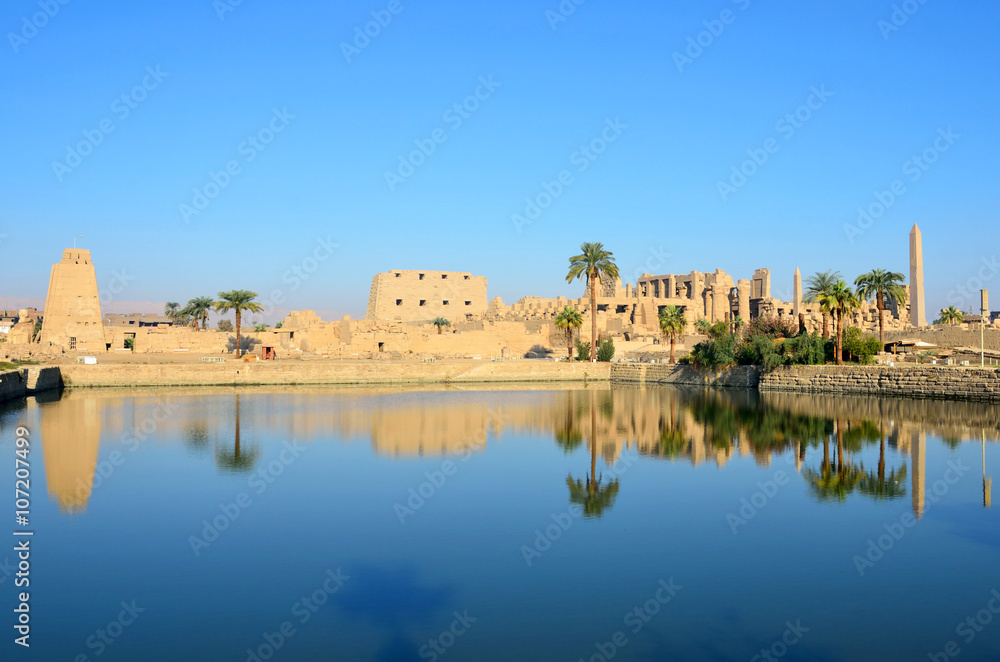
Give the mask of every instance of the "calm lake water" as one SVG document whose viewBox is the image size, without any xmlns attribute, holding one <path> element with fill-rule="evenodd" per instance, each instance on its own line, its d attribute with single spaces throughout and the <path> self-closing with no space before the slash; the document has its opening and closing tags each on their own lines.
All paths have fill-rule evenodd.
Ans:
<svg viewBox="0 0 1000 662">
<path fill-rule="evenodd" d="M 984 479 L 1000 466 L 1000 407 L 963 403 L 595 386 L 570 390 L 175 389 L 171 390 L 80 390 L 0 409 L 0 490 L 14 531 L 14 429 L 21 424 L 31 432 L 31 649 L 15 646 L 10 626 L 0 648 L 3 660 L 446 660 L 899 660 L 1000 660 L 1000 506 L 993 507 Z M 0 550 L 0 595 L 8 610 L 15 605 L 13 542 Z"/>
</svg>

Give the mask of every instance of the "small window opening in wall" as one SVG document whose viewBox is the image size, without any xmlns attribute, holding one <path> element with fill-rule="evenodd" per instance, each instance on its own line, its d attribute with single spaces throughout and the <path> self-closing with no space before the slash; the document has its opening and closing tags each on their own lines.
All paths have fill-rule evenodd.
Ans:
<svg viewBox="0 0 1000 662">
<path fill-rule="evenodd" d="M 464 276 L 464 280 L 469 280 L 470 278 L 470 276 L 466 275 Z"/>
<path fill-rule="evenodd" d="M 426 300 L 420 300 L 419 303 L 420 306 L 424 306 L 426 304 Z"/>
<path fill-rule="evenodd" d="M 396 299 L 395 303 L 396 303 L 397 306 L 401 306 L 403 302 L 403 300 L 401 299 Z"/>
<path fill-rule="evenodd" d="M 425 279 L 424 278 L 424 273 L 423 275 L 422 273 L 418 275 L 418 279 L 421 280 Z"/>
<path fill-rule="evenodd" d="M 472 302 L 470 301 L 466 301 L 464 302 L 466 306 L 471 306 L 472 304 Z"/>
<path fill-rule="evenodd" d="M 443 300 L 442 304 L 446 306 L 449 305 L 449 301 L 447 300 Z"/>
<path fill-rule="evenodd" d="M 447 274 L 442 274 L 441 277 L 442 279 L 446 279 L 448 278 Z"/>
<path fill-rule="evenodd" d="M 384 342 L 379 342 L 378 345 L 378 351 L 381 352 L 383 351 L 384 347 Z"/>
<path fill-rule="evenodd" d="M 398 272 L 394 274 L 397 278 L 401 276 L 402 275 Z"/>
<path fill-rule="evenodd" d="M 75 351 L 77 343 L 77 338 L 75 337 L 70 337 L 69 341 L 70 349 Z"/>
</svg>

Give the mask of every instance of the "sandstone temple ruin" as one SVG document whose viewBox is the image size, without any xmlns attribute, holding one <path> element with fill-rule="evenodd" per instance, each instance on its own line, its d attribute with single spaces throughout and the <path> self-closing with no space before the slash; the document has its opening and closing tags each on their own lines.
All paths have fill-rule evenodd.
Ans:
<svg viewBox="0 0 1000 662">
<path fill-rule="evenodd" d="M 525 356 L 566 355 L 566 333 L 554 325 L 554 317 L 567 305 L 588 316 L 595 313 L 599 335 L 613 337 L 620 358 L 664 351 L 657 315 L 667 306 L 679 306 L 690 323 L 681 350 L 700 340 L 695 329 L 695 321 L 735 323 L 770 316 L 804 324 L 809 331 L 822 329 L 823 317 L 818 304 L 804 303 L 801 271 L 796 268 L 784 298 L 774 295 L 771 270 L 760 267 L 743 279 L 719 270 L 678 274 L 642 274 L 635 283 L 600 282 L 594 312 L 584 286 L 578 298 L 526 296 L 511 304 L 487 296 L 487 278 L 464 272 L 420 270 L 390 270 L 373 277 L 365 319 L 321 320 L 312 310 L 292 311 L 279 327 L 256 333 L 245 317 L 243 331 L 253 353 L 259 345 L 273 348 L 279 358 L 309 357 L 351 359 L 380 359 L 430 357 L 516 358 Z M 100 353 L 187 353 L 198 356 L 233 354 L 236 339 L 231 332 L 178 326 L 159 316 L 102 316 L 97 281 L 89 250 L 65 249 L 61 261 L 52 267 L 45 311 L 21 310 L 18 320 L 6 319 L 0 358 L 27 354 Z M 886 322 L 888 330 L 927 325 L 923 301 L 923 270 L 920 231 L 915 225 L 910 236 L 911 279 L 906 305 L 887 307 Z M 874 330 L 879 317 L 874 302 L 866 302 L 846 322 L 865 329 Z M 430 322 L 440 316 L 450 323 L 439 330 Z M 589 342 L 589 320 L 577 333 Z M 38 319 L 43 319 L 40 335 L 36 335 Z"/>
</svg>

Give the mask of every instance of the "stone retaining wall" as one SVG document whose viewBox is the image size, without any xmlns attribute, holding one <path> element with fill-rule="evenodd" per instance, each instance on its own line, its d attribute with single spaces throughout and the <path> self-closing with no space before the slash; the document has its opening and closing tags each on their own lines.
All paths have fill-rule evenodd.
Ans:
<svg viewBox="0 0 1000 662">
<path fill-rule="evenodd" d="M 973 368 L 917 366 L 785 366 L 761 377 L 759 387 L 761 391 L 786 391 L 884 395 L 924 398 L 941 398 L 995 401 L 1000 400 L 1000 368 Z"/>
<path fill-rule="evenodd" d="M 56 367 L 34 367 L 0 372 L 0 402 L 18 399 L 46 391 L 60 388 L 62 384 L 60 368 Z"/>
<path fill-rule="evenodd" d="M 217 364 L 139 364 L 129 363 L 88 365 L 76 364 L 61 366 L 64 383 L 70 387 L 219 385 L 380 384 L 471 383 L 519 382 L 559 382 L 608 381 L 610 363 L 562 363 L 538 361 L 476 361 L 420 363 L 365 362 L 351 363 L 325 362 L 241 362 L 232 360 Z"/>
<path fill-rule="evenodd" d="M 703 372 L 695 369 L 688 365 L 658 364 L 639 364 L 622 363 L 612 364 L 610 378 L 613 383 L 666 384 L 743 388 L 756 388 L 760 378 L 760 370 L 752 366 L 739 366 L 723 371 Z"/>
</svg>

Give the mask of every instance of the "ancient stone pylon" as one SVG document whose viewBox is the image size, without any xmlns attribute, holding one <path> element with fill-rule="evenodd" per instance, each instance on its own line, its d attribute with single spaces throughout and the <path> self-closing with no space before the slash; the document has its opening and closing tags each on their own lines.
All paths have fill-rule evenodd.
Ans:
<svg viewBox="0 0 1000 662">
<path fill-rule="evenodd" d="M 924 288 L 924 278 L 922 248 L 922 236 L 918 226 L 914 224 L 909 236 L 910 245 L 910 323 L 915 327 L 922 327 L 927 325 Z"/>
<path fill-rule="evenodd" d="M 52 266 L 44 313 L 44 317 L 40 340 L 44 345 L 49 343 L 69 350 L 84 350 L 95 352 L 106 350 L 102 316 L 95 270 L 88 249 L 65 249 L 61 261 Z"/>
</svg>

